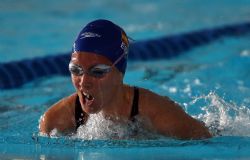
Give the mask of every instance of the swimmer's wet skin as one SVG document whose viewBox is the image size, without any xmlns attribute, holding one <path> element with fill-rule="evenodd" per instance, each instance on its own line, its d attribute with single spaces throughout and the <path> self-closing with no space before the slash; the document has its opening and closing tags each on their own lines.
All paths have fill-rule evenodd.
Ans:
<svg viewBox="0 0 250 160">
<path fill-rule="evenodd" d="M 66 135 L 75 133 L 80 125 L 85 125 L 90 114 L 101 113 L 106 117 L 118 121 L 121 119 L 129 121 L 138 117 L 146 120 L 144 127 L 149 130 L 153 130 L 162 135 L 179 139 L 199 139 L 210 138 L 211 135 L 203 123 L 186 114 L 179 105 L 168 98 L 164 97 L 145 89 L 139 87 L 136 92 L 134 87 L 123 83 L 123 79 L 126 69 L 129 44 L 128 39 L 124 30 L 115 24 L 107 20 L 96 20 L 86 25 L 79 34 L 74 43 L 69 69 L 73 84 L 77 92 L 64 98 L 49 108 L 40 120 L 40 132 L 49 136 L 52 130 L 55 129 L 59 132 Z M 152 126 L 147 128 L 146 126 Z"/>
</svg>

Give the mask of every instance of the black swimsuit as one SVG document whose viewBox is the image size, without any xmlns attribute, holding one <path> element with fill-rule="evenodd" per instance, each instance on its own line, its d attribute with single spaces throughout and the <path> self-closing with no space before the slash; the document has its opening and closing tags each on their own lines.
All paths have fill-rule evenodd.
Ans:
<svg viewBox="0 0 250 160">
<path fill-rule="evenodd" d="M 76 129 L 81 125 L 85 123 L 87 119 L 86 116 L 87 118 L 87 113 L 83 112 L 79 99 L 78 95 L 75 102 L 75 117 L 76 125 Z M 134 87 L 134 94 L 132 107 L 130 116 L 130 120 L 134 122 L 135 120 L 135 116 L 139 114 L 138 106 L 139 98 L 139 89 L 136 87 Z"/>
</svg>

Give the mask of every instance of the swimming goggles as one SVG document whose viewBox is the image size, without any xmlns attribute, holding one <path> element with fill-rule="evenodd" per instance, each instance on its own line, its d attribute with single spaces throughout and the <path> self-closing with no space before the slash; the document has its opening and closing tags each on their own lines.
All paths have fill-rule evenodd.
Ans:
<svg viewBox="0 0 250 160">
<path fill-rule="evenodd" d="M 71 62 L 69 64 L 69 70 L 71 73 L 72 74 L 76 76 L 82 76 L 84 74 L 90 75 L 90 76 L 98 78 L 101 78 L 105 76 L 105 74 L 109 73 L 111 70 L 112 66 L 111 66 L 104 64 L 98 64 L 86 70 L 80 66 Z"/>
<path fill-rule="evenodd" d="M 128 52 L 127 49 L 126 45 L 123 42 L 121 46 L 122 47 L 124 47 L 124 53 L 119 57 L 118 58 L 112 65 L 112 66 L 104 64 L 98 64 L 91 67 L 87 70 L 86 70 L 80 66 L 71 62 L 69 64 L 69 70 L 71 73 L 72 74 L 78 76 L 82 76 L 83 74 L 87 74 L 94 77 L 99 78 L 101 78 L 105 76 L 105 74 L 109 73 L 114 66 L 125 56 L 126 56 Z"/>
</svg>

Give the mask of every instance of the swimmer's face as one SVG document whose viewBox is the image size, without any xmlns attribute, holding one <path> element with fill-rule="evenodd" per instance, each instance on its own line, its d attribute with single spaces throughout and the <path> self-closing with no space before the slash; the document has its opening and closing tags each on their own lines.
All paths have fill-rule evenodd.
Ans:
<svg viewBox="0 0 250 160">
<path fill-rule="evenodd" d="M 93 113 L 97 113 L 107 106 L 112 102 L 112 98 L 116 93 L 118 87 L 122 84 L 122 80 L 123 76 L 121 72 L 120 72 L 114 67 L 112 67 L 112 62 L 105 57 L 96 54 L 85 52 L 76 52 L 72 54 L 71 61 L 72 66 L 76 65 L 77 66 L 84 70 L 84 74 L 71 74 L 73 84 L 77 91 L 80 101 L 82 107 L 85 112 L 90 114 Z M 109 71 L 108 69 L 104 74 L 100 74 L 99 76 L 95 76 L 95 74 L 91 74 L 93 70 L 100 68 L 104 71 L 106 65 L 106 68 L 111 67 Z"/>
</svg>

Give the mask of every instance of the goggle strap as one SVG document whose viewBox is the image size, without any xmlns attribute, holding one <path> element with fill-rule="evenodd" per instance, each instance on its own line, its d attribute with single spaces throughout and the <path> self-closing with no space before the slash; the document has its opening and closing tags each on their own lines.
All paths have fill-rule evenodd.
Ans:
<svg viewBox="0 0 250 160">
<path fill-rule="evenodd" d="M 125 51 L 113 64 L 112 66 L 114 67 L 118 62 L 119 64 L 119 61 L 126 55 Z"/>
</svg>

